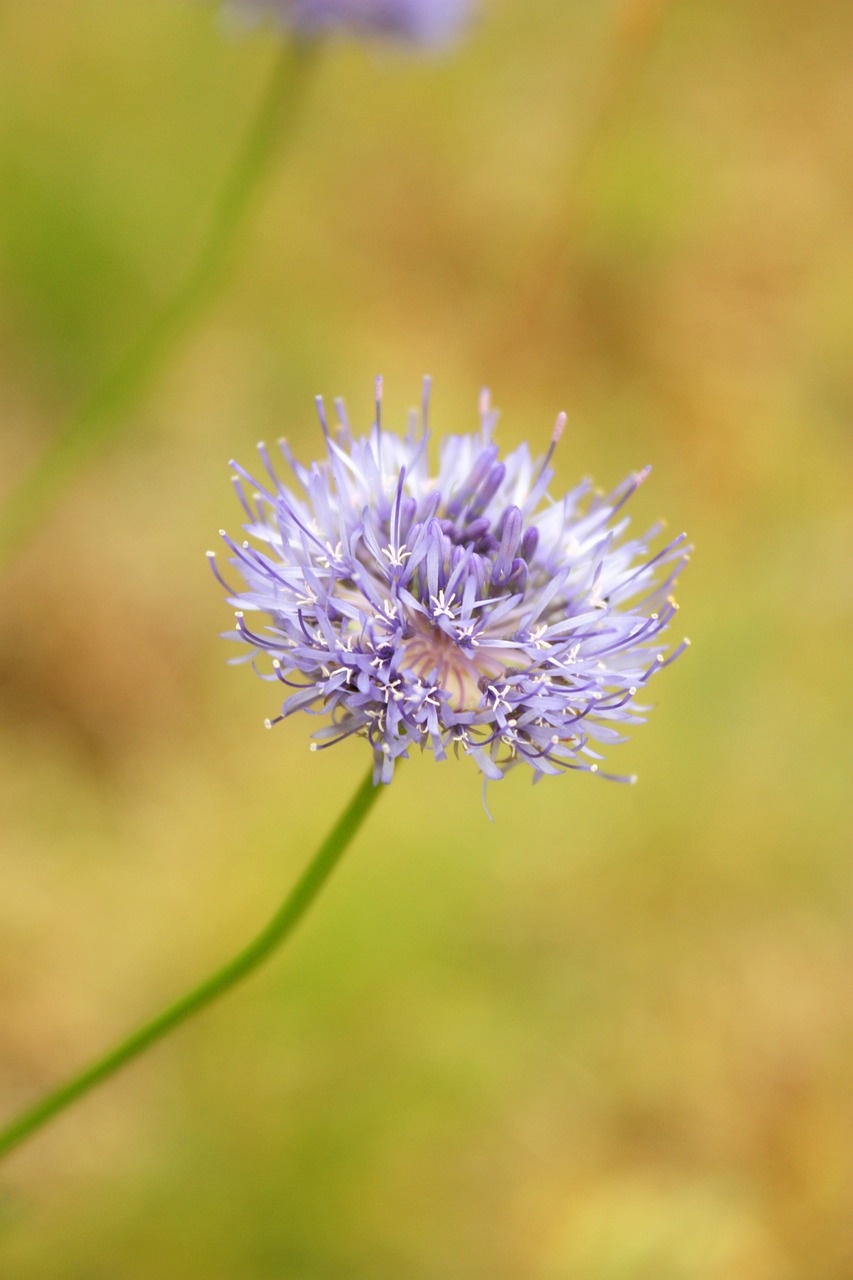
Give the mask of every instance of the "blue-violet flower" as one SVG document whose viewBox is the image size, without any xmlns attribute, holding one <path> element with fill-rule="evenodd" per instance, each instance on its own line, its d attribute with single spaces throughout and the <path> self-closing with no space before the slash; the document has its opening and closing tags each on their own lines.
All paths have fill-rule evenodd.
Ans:
<svg viewBox="0 0 853 1280">
<path fill-rule="evenodd" d="M 238 0 L 244 7 L 257 12 L 267 12 L 295 30 L 309 36 L 318 36 L 338 31 L 344 31 L 359 35 L 378 34 L 418 44 L 434 46 L 444 44 L 455 38 L 469 13 L 470 5 L 467 0 Z"/>
<path fill-rule="evenodd" d="M 552 456 L 566 419 L 560 414 L 545 458 L 536 463 L 524 443 L 501 461 L 492 434 L 497 416 L 482 393 L 479 432 L 444 437 L 439 446 L 437 473 L 430 471 L 427 380 L 420 417 L 413 411 L 404 437 L 384 429 L 381 416 L 381 380 L 377 380 L 376 419 L 368 436 L 353 436 L 342 403 L 336 400 L 337 424 L 330 427 L 322 399 L 316 399 L 327 457 L 304 467 L 282 441 L 279 448 L 295 479 L 284 485 L 265 446 L 258 446 L 268 478 L 261 484 L 234 462 L 234 482 L 247 518 L 245 542 L 222 534 L 246 589 L 232 590 L 213 566 L 236 611 L 236 630 L 226 634 L 246 647 L 242 660 L 270 659 L 272 669 L 258 672 L 287 690 L 278 721 L 301 709 L 323 717 L 312 750 L 360 734 L 374 750 L 376 781 L 390 782 L 396 761 L 416 745 L 443 760 L 450 749 L 472 757 L 487 778 L 496 780 L 519 761 L 531 765 L 535 778 L 573 768 L 598 773 L 601 748 L 623 740 L 622 729 L 644 719 L 638 693 L 688 642 L 666 651 L 659 640 L 678 608 L 669 593 L 688 551 L 682 533 L 653 554 L 648 548 L 662 526 L 630 539 L 621 509 L 648 473 L 641 470 L 605 497 L 585 480 L 558 501 L 549 496 Z"/>
</svg>

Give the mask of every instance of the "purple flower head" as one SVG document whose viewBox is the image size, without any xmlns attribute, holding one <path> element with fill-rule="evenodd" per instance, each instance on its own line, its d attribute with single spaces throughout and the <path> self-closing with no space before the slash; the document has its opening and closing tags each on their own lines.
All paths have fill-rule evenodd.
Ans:
<svg viewBox="0 0 853 1280">
<path fill-rule="evenodd" d="M 344 31 L 360 35 L 377 34 L 419 44 L 434 46 L 447 43 L 455 37 L 468 16 L 470 8 L 469 0 L 237 0 L 245 6 L 258 12 L 268 12 L 292 28 L 309 36 L 317 36 L 338 31 Z"/>
<path fill-rule="evenodd" d="M 317 750 L 356 734 L 367 739 L 374 752 L 376 781 L 390 782 L 396 761 L 416 746 L 444 760 L 449 750 L 471 756 L 487 779 L 499 779 L 511 767 L 525 761 L 538 777 L 571 769 L 598 772 L 601 748 L 623 740 L 623 729 L 644 719 L 639 691 L 685 647 L 664 648 L 660 638 L 678 608 L 669 593 L 687 553 L 683 533 L 652 554 L 660 526 L 630 539 L 622 508 L 648 472 L 642 470 L 604 497 L 585 480 L 558 501 L 550 497 L 551 459 L 566 420 L 561 413 L 546 457 L 536 462 L 523 444 L 501 460 L 491 437 L 497 416 L 482 393 L 479 431 L 442 439 L 435 472 L 430 465 L 427 380 L 420 419 L 413 410 L 405 437 L 384 429 L 381 413 L 381 380 L 377 380 L 376 420 L 368 436 L 353 436 L 342 403 L 336 401 L 337 423 L 331 427 L 321 398 L 317 403 L 327 457 L 305 467 L 282 441 L 279 449 L 294 478 L 285 485 L 264 445 L 259 447 L 266 477 L 261 484 L 234 462 L 234 483 L 246 515 L 244 542 L 222 535 L 245 586 L 236 592 L 216 573 L 236 611 L 236 630 L 226 635 L 244 646 L 243 660 L 262 660 L 264 678 L 281 684 L 286 697 L 274 724 L 300 709 L 323 718 L 311 747 Z"/>
</svg>

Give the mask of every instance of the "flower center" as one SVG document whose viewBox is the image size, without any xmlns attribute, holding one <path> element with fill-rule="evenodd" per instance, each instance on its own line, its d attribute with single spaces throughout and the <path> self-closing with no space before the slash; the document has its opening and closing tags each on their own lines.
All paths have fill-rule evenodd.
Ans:
<svg viewBox="0 0 853 1280">
<path fill-rule="evenodd" d="M 483 678 L 492 679 L 505 672 L 506 664 L 492 651 L 482 647 L 467 653 L 448 633 L 420 619 L 413 635 L 403 643 L 404 664 L 420 679 L 434 681 L 449 697 L 451 707 L 457 711 L 475 711 L 484 704 L 484 694 L 480 683 Z"/>
</svg>

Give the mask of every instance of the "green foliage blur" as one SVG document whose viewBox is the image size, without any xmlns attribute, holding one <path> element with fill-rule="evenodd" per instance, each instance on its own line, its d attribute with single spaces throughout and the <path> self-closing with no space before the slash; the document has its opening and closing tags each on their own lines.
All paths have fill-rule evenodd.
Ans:
<svg viewBox="0 0 853 1280">
<path fill-rule="evenodd" d="M 310 755 L 305 720 L 262 731 L 276 691 L 226 660 L 229 612 L 204 560 L 219 527 L 240 525 L 226 462 L 284 434 L 306 460 L 320 448 L 311 396 L 344 394 L 356 424 L 368 424 L 374 373 L 385 374 L 388 421 L 401 418 L 431 372 L 436 431 L 470 428 L 482 382 L 503 411 L 499 442 L 546 444 L 557 410 L 570 414 L 556 462 L 560 486 L 589 473 L 607 487 L 649 461 L 655 471 L 631 505 L 640 527 L 664 513 L 698 548 L 678 593 L 692 649 L 654 684 L 659 707 L 610 762 L 641 777 L 633 789 L 574 775 L 533 788 L 520 772 L 490 790 L 488 822 L 474 765 L 413 760 L 401 772 L 295 941 L 266 970 L 23 1147 L 0 1171 L 0 1277 L 10 1280 L 848 1280 L 853 1273 L 853 929 L 849 779 L 853 365 L 853 10 L 847 0 L 491 0 L 460 47 L 437 59 L 337 40 L 324 51 L 295 143 L 254 204 L 226 287 L 135 413 L 122 440 L 90 466 L 5 575 L 0 602 L 0 1107 L 9 1116 L 225 959 L 271 912 L 368 767 L 362 742 Z M 271 28 L 244 31 L 201 0 L 42 0 L 0 6 L 0 492 L 10 489 L 180 278 L 279 54 Z"/>
</svg>

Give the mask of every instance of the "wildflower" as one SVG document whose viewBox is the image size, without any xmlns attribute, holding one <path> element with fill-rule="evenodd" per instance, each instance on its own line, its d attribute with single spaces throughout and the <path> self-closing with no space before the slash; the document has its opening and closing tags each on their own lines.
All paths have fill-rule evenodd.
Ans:
<svg viewBox="0 0 853 1280">
<path fill-rule="evenodd" d="M 264 674 L 288 691 L 276 723 L 299 709 L 324 717 L 311 746 L 317 750 L 356 734 L 366 738 L 375 753 L 374 781 L 390 782 L 396 761 L 416 746 L 443 760 L 450 749 L 472 757 L 486 778 L 497 779 L 519 762 L 532 766 L 535 779 L 571 768 L 597 773 L 602 749 L 622 740 L 622 729 L 643 720 L 640 690 L 685 648 L 665 649 L 660 638 L 678 608 L 668 593 L 687 556 L 683 533 L 652 554 L 649 549 L 661 526 L 629 539 L 622 508 L 649 471 L 640 471 L 604 497 L 586 479 L 557 502 L 550 497 L 551 461 L 566 419 L 560 414 L 545 458 L 535 463 L 524 444 L 501 461 L 492 435 L 496 419 L 486 392 L 481 395 L 479 431 L 441 440 L 436 474 L 430 473 L 427 379 L 420 418 L 412 412 L 405 437 L 383 429 L 381 380 L 377 380 L 376 417 L 369 436 L 353 436 L 342 403 L 336 400 L 337 424 L 330 427 L 321 397 L 316 402 L 326 445 L 326 459 L 304 467 L 280 441 L 281 454 L 294 475 L 289 487 L 280 480 L 266 447 L 258 446 L 267 478 L 260 484 L 234 462 L 234 484 L 246 515 L 246 541 L 223 536 L 246 588 L 234 592 L 214 568 L 236 611 L 236 629 L 227 635 L 245 647 L 244 660 L 267 659 L 272 668 Z"/>
<path fill-rule="evenodd" d="M 290 27 L 309 36 L 316 36 L 337 31 L 346 31 L 360 35 L 378 34 L 418 44 L 439 45 L 449 42 L 457 33 L 468 15 L 469 5 L 466 0 L 235 0 L 251 10 L 269 13 Z"/>
</svg>

